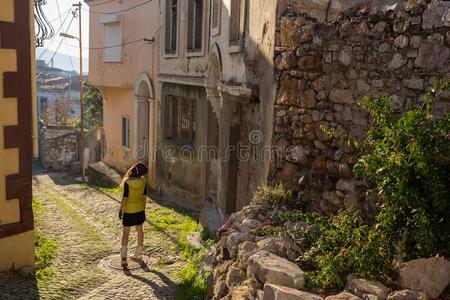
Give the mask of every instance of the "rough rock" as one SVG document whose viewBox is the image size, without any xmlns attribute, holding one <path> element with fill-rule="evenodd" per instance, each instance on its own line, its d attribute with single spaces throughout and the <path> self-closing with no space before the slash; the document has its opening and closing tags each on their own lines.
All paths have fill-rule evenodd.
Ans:
<svg viewBox="0 0 450 300">
<path fill-rule="evenodd" d="M 305 281 L 305 274 L 297 265 L 285 259 L 265 251 L 260 251 L 251 256 L 248 261 L 248 275 L 256 277 L 263 283 L 282 284 L 289 287 L 300 289 L 304 287 Z"/>
<path fill-rule="evenodd" d="M 450 26 L 450 3 L 447 1 L 437 1 L 429 4 L 423 13 L 422 18 L 422 28 L 426 30 L 437 28 L 445 26 Z"/>
<path fill-rule="evenodd" d="M 219 280 L 218 282 L 217 280 L 214 286 L 214 295 L 213 300 L 218 300 L 225 296 L 227 293 L 228 289 L 224 280 Z"/>
<path fill-rule="evenodd" d="M 424 292 L 431 298 L 436 298 L 445 290 L 446 286 L 450 284 L 450 262 L 443 258 L 439 257 L 432 257 L 434 258 L 412 260 L 403 264 L 400 268 L 399 277 L 400 275 L 400 283 L 403 288 Z"/>
<path fill-rule="evenodd" d="M 375 281 L 371 281 L 364 279 L 356 278 L 350 274 L 347 279 L 347 284 L 346 288 L 349 292 L 358 296 L 362 297 L 366 294 L 371 294 L 376 296 L 378 300 L 383 300 L 387 298 L 388 294 L 388 289 L 382 283 Z"/>
<path fill-rule="evenodd" d="M 186 236 L 187 241 L 191 247 L 196 248 L 201 247 L 202 245 L 201 241 L 202 241 L 201 233 L 199 232 L 193 232 L 195 233 L 191 233 Z"/>
<path fill-rule="evenodd" d="M 415 291 L 409 290 L 399 290 L 401 291 L 396 291 L 391 293 L 387 298 L 387 300 L 428 300 L 428 298 L 426 294 L 422 292 Z"/>
<path fill-rule="evenodd" d="M 443 46 L 443 40 L 440 39 L 439 35 L 434 35 L 421 42 L 419 49 L 419 51 L 414 63 L 418 67 L 432 70 L 433 69 L 439 69 L 447 67 L 447 61 L 450 55 L 450 51 L 447 47 Z"/>
<path fill-rule="evenodd" d="M 361 298 L 354 295 L 350 293 L 344 291 L 336 295 L 326 297 L 325 300 L 361 300 Z"/>
<path fill-rule="evenodd" d="M 403 83 L 406 87 L 417 90 L 422 90 L 424 85 L 424 83 L 422 79 L 420 78 L 405 78 L 403 81 Z"/>
<path fill-rule="evenodd" d="M 406 60 L 404 60 L 402 54 L 399 53 L 395 53 L 392 58 L 388 66 L 389 69 L 397 69 L 401 67 L 405 64 Z"/>
<path fill-rule="evenodd" d="M 226 278 L 226 284 L 228 288 L 229 289 L 230 289 L 235 286 L 239 285 L 245 280 L 245 276 L 244 275 L 239 268 L 234 267 L 230 267 L 227 273 Z"/>
<path fill-rule="evenodd" d="M 263 300 L 323 300 L 323 298 L 317 295 L 301 291 L 291 288 L 285 286 L 270 284 L 265 284 L 264 289 L 264 293 Z"/>
<path fill-rule="evenodd" d="M 275 62 L 275 66 L 277 70 L 281 71 L 289 69 L 295 67 L 297 63 L 297 58 L 294 52 L 292 51 L 288 51 L 290 52 L 284 52 L 276 58 Z"/>
<path fill-rule="evenodd" d="M 335 102 L 336 103 L 346 103 L 350 104 L 354 103 L 354 100 L 353 95 L 351 90 L 347 89 L 335 89 L 333 90 L 332 90 L 329 97 L 331 101 Z"/>
</svg>

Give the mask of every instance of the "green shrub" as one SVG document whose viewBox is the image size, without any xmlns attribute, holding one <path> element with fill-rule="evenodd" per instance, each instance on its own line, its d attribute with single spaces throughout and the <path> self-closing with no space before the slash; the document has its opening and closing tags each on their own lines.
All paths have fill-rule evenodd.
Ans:
<svg viewBox="0 0 450 300">
<path fill-rule="evenodd" d="M 405 237 L 405 254 L 407 259 L 421 257 L 434 256 L 438 254 L 446 256 L 450 255 L 450 227 L 447 223 L 450 217 L 450 112 L 442 118 L 435 118 L 432 114 L 432 107 L 435 101 L 437 93 L 450 88 L 450 80 L 436 85 L 433 89 L 423 96 L 425 102 L 422 107 L 417 106 L 398 117 L 389 106 L 390 98 L 385 93 L 375 98 L 366 97 L 362 102 L 362 106 L 368 110 L 373 120 L 373 126 L 369 131 L 365 142 L 361 144 L 360 148 L 364 153 L 355 166 L 355 171 L 367 181 L 374 182 L 382 203 L 382 208 L 377 218 L 379 225 L 378 230 L 386 234 L 392 242 L 389 246 L 393 248 L 400 238 Z"/>
<path fill-rule="evenodd" d="M 371 279 L 380 280 L 387 284 L 394 283 L 396 263 L 404 259 L 412 259 L 440 255 L 448 257 L 450 253 L 450 227 L 447 222 L 450 218 L 450 114 L 440 118 L 433 117 L 431 108 L 439 91 L 450 89 L 450 81 L 437 85 L 422 98 L 426 101 L 422 107 L 417 106 L 399 116 L 390 108 L 390 97 L 384 93 L 377 97 L 366 97 L 361 104 L 372 115 L 373 127 L 369 130 L 365 141 L 361 142 L 350 141 L 362 151 L 362 155 L 355 167 L 355 172 L 368 183 L 373 185 L 379 196 L 380 204 L 380 211 L 375 220 L 375 224 L 366 223 L 357 212 L 342 211 L 327 222 L 319 219 L 321 226 L 321 235 L 301 259 L 304 264 L 312 265 L 314 269 L 307 274 L 307 286 L 312 289 L 328 289 L 343 288 L 347 275 L 351 273 Z M 305 218 L 305 215 L 286 213 L 283 218 Z"/>
<path fill-rule="evenodd" d="M 263 186 L 258 188 L 256 192 L 254 193 L 252 201 L 255 204 L 263 204 L 268 203 L 273 206 L 286 205 L 290 203 L 293 199 L 292 192 L 280 183 L 272 187 L 268 186 Z"/>
<path fill-rule="evenodd" d="M 46 279 L 53 276 L 54 272 L 51 268 L 53 262 L 56 256 L 57 243 L 53 240 L 42 236 L 39 232 L 36 232 L 34 239 L 35 251 L 35 262 L 37 266 L 35 273 L 36 278 L 41 280 Z"/>
<path fill-rule="evenodd" d="M 207 281 L 210 273 L 205 273 L 201 274 L 200 271 L 201 266 L 206 256 L 207 249 L 211 248 L 211 247 L 214 242 L 213 240 L 207 240 L 202 247 L 193 249 L 195 248 L 188 246 L 184 249 L 183 257 L 188 263 L 178 272 L 181 278 L 181 282 L 176 291 L 176 300 L 193 300 L 198 299 L 200 300 L 205 299 L 208 289 Z"/>
</svg>

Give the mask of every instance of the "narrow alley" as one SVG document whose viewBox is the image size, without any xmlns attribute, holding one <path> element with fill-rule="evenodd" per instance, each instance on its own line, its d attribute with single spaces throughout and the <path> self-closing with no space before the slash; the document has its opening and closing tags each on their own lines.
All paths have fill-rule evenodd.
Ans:
<svg viewBox="0 0 450 300">
<path fill-rule="evenodd" d="M 107 269 L 102 259 L 118 253 L 122 226 L 117 217 L 119 206 L 119 197 L 111 193 L 103 192 L 93 187 L 78 183 L 70 176 L 64 173 L 38 174 L 33 177 L 33 184 L 36 230 L 40 234 L 56 241 L 57 247 L 56 256 L 51 268 L 55 274 L 45 279 L 29 279 L 25 281 L 23 277 L 7 273 L 0 276 L 0 290 L 8 292 L 0 295 L 0 299 L 73 299 L 77 298 L 98 299 L 174 299 L 178 280 L 177 273 L 182 267 L 183 263 L 177 250 L 177 242 L 179 238 L 173 230 L 166 232 L 161 224 L 152 224 L 153 218 L 144 225 L 146 237 L 145 255 L 150 257 L 147 267 L 127 271 Z M 187 221 L 195 225 L 195 221 L 188 216 L 171 209 L 165 208 L 149 199 L 148 206 L 148 214 L 170 214 L 174 223 Z M 134 235 L 129 245 L 135 245 Z"/>
</svg>

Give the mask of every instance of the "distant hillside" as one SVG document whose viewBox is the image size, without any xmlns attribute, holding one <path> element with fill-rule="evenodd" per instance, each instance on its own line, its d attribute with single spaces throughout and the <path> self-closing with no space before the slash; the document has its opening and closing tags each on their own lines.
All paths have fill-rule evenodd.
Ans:
<svg viewBox="0 0 450 300">
<path fill-rule="evenodd" d="M 68 56 L 68 55 L 57 53 L 53 60 L 53 65 L 55 68 L 59 68 L 64 70 L 71 71 L 74 69 L 77 71 L 79 70 L 79 57 Z M 47 63 L 50 65 L 50 60 L 54 54 L 54 52 L 50 50 L 46 51 L 44 48 L 38 48 L 36 51 L 36 59 L 38 59 L 43 52 L 47 51 L 46 52 L 42 58 Z M 88 73 L 89 69 L 88 59 L 83 59 L 83 73 Z M 70 61 L 71 58 L 73 65 L 73 68 Z"/>
</svg>

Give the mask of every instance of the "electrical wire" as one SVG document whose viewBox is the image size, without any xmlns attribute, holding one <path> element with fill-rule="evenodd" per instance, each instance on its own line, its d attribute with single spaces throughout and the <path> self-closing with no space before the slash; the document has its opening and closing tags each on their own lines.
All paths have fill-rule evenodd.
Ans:
<svg viewBox="0 0 450 300">
<path fill-rule="evenodd" d="M 43 58 L 48 51 L 50 47 L 53 43 L 55 41 L 55 37 L 60 33 L 63 26 L 66 22 L 70 14 L 70 9 L 68 12 L 67 10 L 65 17 L 63 21 L 56 32 L 54 38 L 50 39 L 48 46 L 45 49 L 39 56 L 39 60 Z"/>
<path fill-rule="evenodd" d="M 53 55 L 49 61 L 50 62 L 52 61 L 58 52 L 64 39 L 62 37 L 60 41 L 60 42 L 56 50 L 57 51 L 54 51 Z M 75 17 L 76 16 L 73 16 L 69 24 L 65 33 L 67 33 L 70 28 L 71 25 Z"/>
<path fill-rule="evenodd" d="M 36 30 L 35 34 L 36 46 L 41 47 L 43 46 L 44 40 L 50 39 L 54 36 L 55 32 L 53 27 L 45 15 L 42 6 L 47 3 L 43 0 L 34 0 L 34 8 L 35 6 L 34 14 L 37 32 Z"/>
<path fill-rule="evenodd" d="M 83 49 L 88 50 L 100 50 L 118 47 L 124 46 L 140 42 L 142 41 L 150 43 L 154 41 L 153 39 L 143 38 L 135 40 L 134 40 L 127 42 L 126 42 L 119 44 L 109 46 L 97 47 L 83 47 Z M 75 48 L 79 48 L 79 46 L 68 44 L 69 47 Z"/>
<path fill-rule="evenodd" d="M 63 22 L 61 16 L 59 2 L 59 0 L 56 0 L 56 4 L 59 16 L 60 16 L 60 19 L 61 27 L 63 26 Z M 67 56 L 72 67 L 72 71 L 73 70 L 75 69 L 73 64 L 72 59 L 70 55 Z M 66 46 L 67 50 L 68 50 L 67 42 L 65 38 L 64 41 L 64 42 Z"/>
<path fill-rule="evenodd" d="M 126 9 L 116 11 L 112 12 L 102 12 L 89 9 L 83 9 L 90 12 L 90 13 L 99 14 L 116 14 L 124 12 L 128 12 L 129 11 L 147 4 L 153 1 L 154 0 L 149 0 L 147 1 L 142 3 L 131 7 Z"/>
</svg>

